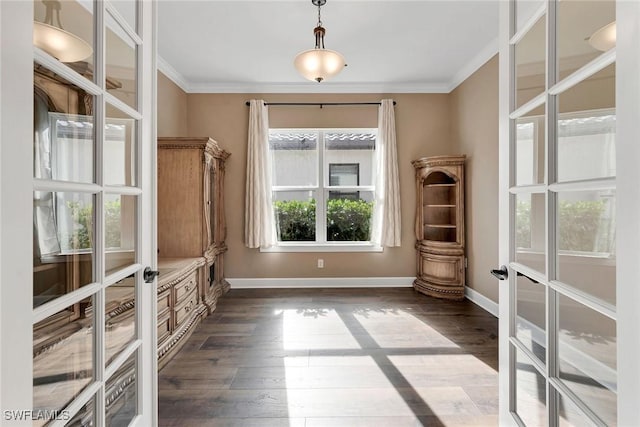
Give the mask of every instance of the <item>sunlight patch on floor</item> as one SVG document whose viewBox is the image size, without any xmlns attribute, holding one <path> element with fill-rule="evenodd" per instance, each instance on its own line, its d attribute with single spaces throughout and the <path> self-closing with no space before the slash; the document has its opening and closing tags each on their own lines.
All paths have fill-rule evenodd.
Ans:
<svg viewBox="0 0 640 427">
<path fill-rule="evenodd" d="M 377 309 L 354 313 L 355 317 L 366 331 L 377 343 L 380 347 L 387 348 L 421 348 L 434 347 L 459 348 L 459 346 L 416 317 L 402 310 L 392 309 Z"/>
<path fill-rule="evenodd" d="M 355 349 L 360 348 L 358 343 L 335 310 L 331 309 L 286 309 L 282 311 L 283 333 L 283 346 L 285 350 L 308 349 Z"/>
</svg>

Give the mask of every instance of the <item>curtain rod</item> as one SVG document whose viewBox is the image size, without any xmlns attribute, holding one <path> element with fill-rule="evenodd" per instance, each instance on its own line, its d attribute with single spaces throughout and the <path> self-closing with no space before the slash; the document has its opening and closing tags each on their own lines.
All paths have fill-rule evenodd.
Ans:
<svg viewBox="0 0 640 427">
<path fill-rule="evenodd" d="M 324 106 L 341 106 L 348 105 L 352 106 L 357 105 L 381 105 L 381 102 L 321 102 L 323 103 L 317 102 L 312 103 L 306 102 L 291 103 L 283 102 L 273 102 L 271 103 L 265 102 L 265 106 L 320 106 L 321 109 Z M 250 101 L 246 101 L 246 106 L 250 105 Z M 393 101 L 393 105 L 396 105 L 396 101 Z"/>
</svg>

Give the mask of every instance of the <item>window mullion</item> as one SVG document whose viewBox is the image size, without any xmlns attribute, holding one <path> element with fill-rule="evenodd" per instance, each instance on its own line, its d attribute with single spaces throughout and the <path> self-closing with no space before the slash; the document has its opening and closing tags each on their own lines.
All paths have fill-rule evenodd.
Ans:
<svg viewBox="0 0 640 427">
<path fill-rule="evenodd" d="M 318 170 L 318 189 L 316 195 L 316 243 L 326 243 L 326 205 L 325 201 L 326 195 L 324 166 L 325 150 L 324 131 L 320 130 L 318 133 L 318 157 L 319 161 Z"/>
</svg>

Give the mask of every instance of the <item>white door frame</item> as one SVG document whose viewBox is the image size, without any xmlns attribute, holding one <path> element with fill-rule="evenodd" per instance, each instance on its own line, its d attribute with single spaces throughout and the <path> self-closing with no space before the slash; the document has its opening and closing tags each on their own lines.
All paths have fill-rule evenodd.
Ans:
<svg viewBox="0 0 640 427">
<path fill-rule="evenodd" d="M 15 141 L 30 142 L 33 138 L 33 61 L 32 28 L 33 6 L 31 2 L 1 1 L 0 6 L 0 39 L 2 43 L 0 50 L 0 380 L 0 425 L 9 425 L 4 410 L 26 410 L 32 407 L 32 320 L 32 235 L 32 176 L 32 143 L 19 144 Z M 31 425 L 31 421 L 25 421 L 21 425 Z"/>
<path fill-rule="evenodd" d="M 618 319 L 617 328 L 618 348 L 617 355 L 618 377 L 618 425 L 640 425 L 640 406 L 637 401 L 640 394 L 640 212 L 640 41 L 640 2 L 631 0 L 619 1 L 616 6 L 617 32 L 617 53 L 616 88 L 618 149 L 616 158 L 617 164 L 617 277 L 617 311 Z"/>
<path fill-rule="evenodd" d="M 33 321 L 42 314 L 34 315 L 33 302 L 33 145 L 33 72 L 34 50 L 32 42 L 34 3 L 28 1 L 0 1 L 0 39 L 2 43 L 0 51 L 0 425 L 33 425 L 27 414 L 22 421 L 16 421 L 14 411 L 31 411 L 33 403 L 33 361 Z M 156 38 L 157 6 L 155 1 L 140 0 L 138 24 L 143 42 L 138 60 L 140 112 L 143 117 L 140 122 L 138 150 L 137 154 L 140 160 L 139 189 L 129 193 L 140 194 L 137 240 L 139 254 L 136 265 L 156 267 L 156 66 Z M 137 287 L 137 341 L 127 348 L 138 346 L 138 384 L 137 397 L 140 416 L 135 418 L 132 425 L 148 426 L 157 424 L 156 282 Z M 97 390 L 97 410 L 104 408 L 104 388 L 95 383 L 87 389 Z M 95 12 L 98 22 L 103 22 L 106 5 L 99 1 Z M 97 325 L 104 325 L 104 310 L 96 305 Z M 123 106 L 113 96 L 105 97 L 114 105 Z M 36 51 L 35 56 L 46 62 L 47 58 Z M 101 332 L 96 330 L 96 340 L 104 339 Z M 98 426 L 104 425 L 104 418 L 99 417 Z M 105 381 L 99 373 L 95 381 Z M 97 363 L 103 363 L 102 358 L 97 354 Z M 102 133 L 98 127 L 96 132 L 98 139 Z M 104 54 L 103 49 L 97 49 L 97 54 Z M 98 266 L 102 266 L 102 260 L 96 260 Z M 59 421 L 53 425 L 62 425 L 65 421 Z"/>
<path fill-rule="evenodd" d="M 142 111 L 145 123 L 142 128 L 139 152 L 142 171 L 141 175 L 142 179 L 141 184 L 143 196 L 139 225 L 141 242 L 145 241 L 149 244 L 140 244 L 140 248 L 143 265 L 149 265 L 157 271 L 157 107 L 157 3 L 154 1 L 140 0 L 141 15 L 139 19 L 140 33 L 148 48 L 144 49 L 139 59 L 139 82 L 143 82 L 140 95 Z M 142 341 L 139 369 L 140 381 L 138 397 L 138 404 L 143 416 L 134 424 L 141 427 L 158 425 L 157 394 L 157 279 L 152 283 L 138 289 L 143 293 L 137 296 L 137 301 L 143 301 L 137 308 L 138 319 L 142 319 L 140 334 Z"/>
<path fill-rule="evenodd" d="M 499 13 L 499 91 L 498 95 L 499 107 L 499 138 L 498 183 L 499 187 L 498 208 L 498 253 L 499 265 L 508 266 L 511 258 L 510 249 L 510 209 L 509 200 L 510 174 L 512 173 L 510 151 L 510 91 L 513 79 L 509 53 L 511 48 L 509 42 L 513 29 L 509 1 L 500 2 Z M 513 393 L 510 380 L 511 359 L 509 339 L 511 324 L 508 320 L 512 310 L 512 301 L 510 287 L 510 280 L 498 282 L 499 286 L 499 411 L 500 426 L 515 426 L 516 424 L 510 413 L 510 398 Z"/>
<path fill-rule="evenodd" d="M 640 425 L 640 406 L 636 403 L 640 392 L 640 315 L 640 177 L 640 100 L 640 1 L 618 0 L 616 4 L 617 36 L 616 56 L 617 172 L 617 217 L 616 221 L 617 257 L 616 284 L 617 305 L 615 311 L 617 323 L 617 355 L 618 425 Z M 513 257 L 513 249 L 509 247 L 513 224 L 510 214 L 510 176 L 514 174 L 513 161 L 514 154 L 510 149 L 510 92 L 514 79 L 510 58 L 513 52 L 509 42 L 513 29 L 509 1 L 500 2 L 499 65 L 500 80 L 499 89 L 499 263 L 508 266 Z M 499 291 L 500 341 L 499 357 L 500 379 L 500 425 L 517 425 L 510 413 L 509 401 L 515 392 L 509 379 L 513 374 L 510 361 L 515 357 L 509 344 L 509 333 L 514 326 L 514 281 L 501 282 Z M 548 303 L 554 300 L 547 298 Z"/>
</svg>

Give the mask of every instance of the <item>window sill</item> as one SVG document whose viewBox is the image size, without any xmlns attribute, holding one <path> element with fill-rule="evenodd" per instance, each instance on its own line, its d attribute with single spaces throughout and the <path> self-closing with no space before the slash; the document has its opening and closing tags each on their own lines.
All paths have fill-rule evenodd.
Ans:
<svg viewBox="0 0 640 427">
<path fill-rule="evenodd" d="M 312 243 L 308 244 L 298 243 L 293 243 L 289 244 L 285 243 L 281 243 L 271 247 L 265 248 L 261 247 L 259 252 L 288 252 L 293 253 L 298 252 L 302 253 L 307 252 L 334 252 L 338 253 L 343 252 L 383 252 L 383 247 L 367 243 L 345 243 L 341 244 L 337 243 L 333 244 L 320 244 Z"/>
</svg>

